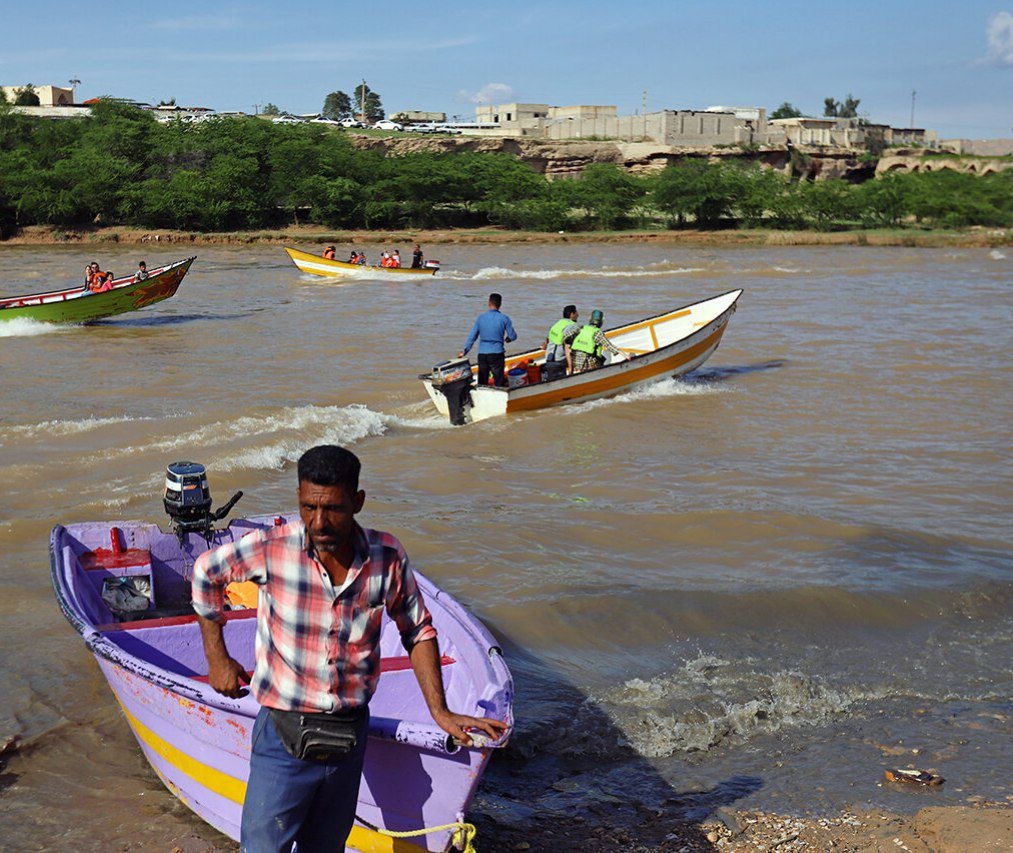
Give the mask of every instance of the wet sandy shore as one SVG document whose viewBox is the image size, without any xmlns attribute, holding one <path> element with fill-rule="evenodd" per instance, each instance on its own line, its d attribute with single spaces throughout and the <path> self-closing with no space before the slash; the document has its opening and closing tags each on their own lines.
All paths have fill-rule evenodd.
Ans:
<svg viewBox="0 0 1013 853">
<path fill-rule="evenodd" d="M 332 243 L 345 245 L 422 243 L 427 244 L 536 243 L 645 243 L 732 246 L 782 246 L 825 245 L 937 247 L 985 247 L 1011 245 L 1013 233 L 1010 229 L 977 227 L 959 230 L 878 229 L 831 232 L 742 229 L 715 231 L 678 230 L 662 231 L 652 230 L 612 232 L 531 232 L 494 229 L 454 229 L 423 231 L 334 231 L 315 226 L 291 226 L 279 229 L 215 233 L 132 228 L 128 227 L 64 228 L 51 226 L 31 226 L 1 241 L 0 245 L 154 244 L 212 245 L 291 244 L 298 245 Z"/>
</svg>

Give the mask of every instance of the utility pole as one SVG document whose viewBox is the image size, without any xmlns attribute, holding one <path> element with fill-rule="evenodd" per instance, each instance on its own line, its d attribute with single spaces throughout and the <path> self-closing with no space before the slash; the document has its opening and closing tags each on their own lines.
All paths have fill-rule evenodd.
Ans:
<svg viewBox="0 0 1013 853">
<path fill-rule="evenodd" d="M 644 89 L 642 93 L 642 109 L 643 115 L 647 115 L 647 100 L 648 94 L 647 89 Z"/>
<path fill-rule="evenodd" d="M 364 106 L 366 93 L 366 83 L 364 79 L 362 79 L 359 91 L 360 111 L 360 121 L 366 124 L 366 119 Z"/>
<path fill-rule="evenodd" d="M 914 114 L 915 106 L 916 90 L 913 89 L 911 95 L 911 105 L 910 120 L 909 127 L 912 128 L 914 127 Z"/>
</svg>

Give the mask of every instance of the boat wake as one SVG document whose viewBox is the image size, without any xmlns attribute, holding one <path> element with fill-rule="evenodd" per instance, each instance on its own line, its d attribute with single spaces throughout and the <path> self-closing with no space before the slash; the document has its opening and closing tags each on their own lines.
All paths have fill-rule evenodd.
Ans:
<svg viewBox="0 0 1013 853">
<path fill-rule="evenodd" d="M 24 437 L 33 437 L 37 436 L 47 438 L 73 435 L 120 424 L 138 421 L 149 421 L 154 419 L 147 417 L 139 417 L 121 416 L 123 417 L 89 418 L 74 420 L 51 420 L 33 424 L 16 425 L 7 427 L 0 427 L 0 444 L 6 438 L 15 436 Z"/>
<path fill-rule="evenodd" d="M 732 389 L 708 383 L 690 382 L 683 379 L 669 378 L 649 385 L 608 398 L 564 405 L 558 410 L 562 414 L 581 414 L 594 409 L 637 401 L 687 396 L 700 396 L 727 393 Z"/>
<path fill-rule="evenodd" d="M 45 323 L 23 318 L 0 322 L 0 338 L 7 337 L 24 337 L 61 332 L 74 327 L 74 325 Z"/>
<path fill-rule="evenodd" d="M 707 271 L 703 268 L 667 266 L 663 264 L 652 265 L 634 268 L 605 268 L 589 270 L 577 269 L 555 269 L 541 270 L 509 269 L 498 267 L 483 268 L 470 276 L 463 276 L 472 280 L 524 279 L 549 280 L 563 278 L 635 278 L 693 274 Z"/>
</svg>

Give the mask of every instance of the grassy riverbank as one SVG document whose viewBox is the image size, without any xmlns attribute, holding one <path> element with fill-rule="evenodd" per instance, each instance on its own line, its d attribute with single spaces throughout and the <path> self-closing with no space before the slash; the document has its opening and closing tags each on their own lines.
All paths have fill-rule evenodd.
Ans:
<svg viewBox="0 0 1013 853">
<path fill-rule="evenodd" d="M 0 245 L 79 245 L 100 246 L 104 244 L 172 245 L 242 245 L 265 244 L 306 246 L 329 244 L 344 247 L 367 245 L 403 247 L 415 242 L 425 245 L 591 242 L 763 246 L 847 245 L 862 246 L 960 247 L 998 247 L 1013 244 L 1013 229 L 976 227 L 960 229 L 883 228 L 834 231 L 792 231 L 773 229 L 590 231 L 572 232 L 540 232 L 489 228 L 400 231 L 331 230 L 309 225 L 265 230 L 209 232 L 144 229 L 123 226 L 86 228 L 32 226 L 24 228 L 4 241 Z"/>
</svg>

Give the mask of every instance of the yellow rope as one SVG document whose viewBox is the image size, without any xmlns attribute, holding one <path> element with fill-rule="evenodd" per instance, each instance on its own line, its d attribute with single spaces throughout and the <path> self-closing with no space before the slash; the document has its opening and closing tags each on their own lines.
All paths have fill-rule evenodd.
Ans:
<svg viewBox="0 0 1013 853">
<path fill-rule="evenodd" d="M 463 853 L 476 853 L 473 841 L 478 831 L 472 823 L 456 822 L 443 825 L 411 831 L 394 831 L 376 827 L 375 831 L 383 835 L 395 838 L 405 838 L 416 837 L 447 830 L 455 830 L 452 839 L 452 845 Z"/>
</svg>

